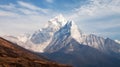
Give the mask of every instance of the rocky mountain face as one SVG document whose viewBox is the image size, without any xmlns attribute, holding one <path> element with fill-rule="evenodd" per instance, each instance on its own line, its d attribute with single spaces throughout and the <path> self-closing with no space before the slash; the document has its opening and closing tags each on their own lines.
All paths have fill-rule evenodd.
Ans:
<svg viewBox="0 0 120 67">
<path fill-rule="evenodd" d="M 72 22 L 67 22 L 67 24 L 56 32 L 55 33 L 51 42 L 47 47 L 46 49 L 45 47 L 45 52 L 49 52 L 50 50 L 50 52 L 54 52 L 62 48 L 66 45 L 67 45 L 67 41 L 66 43 L 67 38 L 71 35 L 71 28 Z M 64 43 L 66 44 L 61 45 L 59 44 Z M 47 49 L 48 51 L 46 51 Z"/>
<path fill-rule="evenodd" d="M 86 45 L 90 47 L 94 48 L 100 51 L 105 53 L 109 53 L 109 51 L 115 52 L 116 53 L 120 53 L 120 45 L 118 45 L 118 43 L 113 40 L 109 39 L 110 38 L 104 39 L 106 38 L 95 36 L 97 35 L 91 34 L 87 35 L 81 32 L 81 29 L 80 31 L 76 24 L 72 21 L 68 21 L 66 22 L 65 23 L 64 21 L 64 25 L 59 28 L 56 32 L 54 32 L 50 43 L 49 44 L 44 50 L 45 50 L 52 47 L 53 49 L 53 45 L 54 45 L 59 48 L 62 48 L 59 46 L 61 46 L 65 47 L 62 45 L 57 45 L 57 46 L 54 44 L 59 43 L 57 44 L 63 43 L 65 39 L 70 37 L 71 38 L 72 38 L 78 42 L 80 44 Z M 59 18 L 58 18 L 59 20 L 61 19 Z M 62 23 L 63 23 L 63 22 L 60 22 Z M 53 50 L 55 50 L 54 48 Z M 64 40 L 61 40 L 62 39 Z M 113 45 L 115 46 L 112 46 Z"/>
<path fill-rule="evenodd" d="M 16 43 L 21 46 L 27 49 L 40 53 L 42 52 L 42 54 L 50 59 L 55 60 L 55 61 L 67 64 L 71 64 L 76 67 L 119 67 L 120 65 L 120 44 L 117 42 L 108 38 L 106 39 L 102 37 L 97 36 L 93 34 L 86 35 L 86 34 L 81 32 L 81 31 L 73 21 L 68 21 L 61 15 L 59 15 L 49 21 L 45 26 L 45 27 L 37 31 L 31 35 L 32 36 L 26 37 L 26 36 L 21 38 L 15 37 L 11 39 L 11 37 L 3 37 L 5 38 L 12 41 L 12 42 Z M 15 40 L 12 40 L 13 39 Z"/>
<path fill-rule="evenodd" d="M 71 66 L 55 63 L 57 62 L 53 62 L 46 59 L 42 56 L 39 55 L 39 56 L 36 54 L 21 47 L 6 40 L 2 38 L 0 38 L 0 67 L 69 67 Z"/>
<path fill-rule="evenodd" d="M 71 36 L 71 28 L 72 22 L 67 22 L 66 25 L 65 25 L 60 29 L 56 32 L 55 33 L 51 42 L 45 49 L 44 55 L 47 57 L 51 58 L 49 59 L 54 59 L 54 60 L 62 63 L 71 64 L 75 67 L 115 67 L 113 66 L 118 67 L 120 66 L 119 62 L 120 60 L 119 55 L 120 57 L 119 49 L 120 49 L 119 45 L 112 40 L 108 38 L 106 39 L 100 38 L 102 37 L 98 37 L 94 35 L 92 35 L 92 34 L 85 37 L 84 38 L 82 43 L 81 44 L 75 39 Z"/>
</svg>

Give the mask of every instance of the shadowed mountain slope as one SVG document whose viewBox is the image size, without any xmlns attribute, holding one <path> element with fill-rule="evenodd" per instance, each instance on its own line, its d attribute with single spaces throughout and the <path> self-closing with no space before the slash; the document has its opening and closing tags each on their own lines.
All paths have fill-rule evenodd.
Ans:
<svg viewBox="0 0 120 67">
<path fill-rule="evenodd" d="M 69 67 L 71 66 L 55 63 L 57 62 L 53 62 L 46 59 L 42 56 L 39 56 L 32 52 L 25 49 L 21 47 L 6 40 L 2 38 L 0 38 L 0 67 Z"/>
</svg>

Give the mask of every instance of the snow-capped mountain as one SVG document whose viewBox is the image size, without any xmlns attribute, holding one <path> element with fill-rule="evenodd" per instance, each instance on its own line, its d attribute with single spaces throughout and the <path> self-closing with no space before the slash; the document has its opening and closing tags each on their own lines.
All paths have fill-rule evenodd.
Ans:
<svg viewBox="0 0 120 67">
<path fill-rule="evenodd" d="M 33 43 L 37 44 L 41 44 L 45 42 L 49 42 L 48 41 L 50 42 L 52 37 L 54 36 L 52 35 L 67 23 L 67 21 L 61 14 L 52 19 L 48 21 L 48 22 L 45 26 L 45 27 L 39 30 L 32 35 L 31 40 Z M 73 23 L 71 29 L 72 34 L 71 32 L 71 34 L 73 38 L 75 38 L 79 43 L 80 41 L 81 35 L 76 24 L 75 26 L 75 23 Z"/>
<path fill-rule="evenodd" d="M 63 26 L 66 22 L 66 21 L 61 14 L 58 16 L 57 16 L 54 18 L 48 21 L 48 22 L 45 26 L 45 27 L 37 31 L 32 35 L 30 40 L 35 44 L 41 44 L 45 42 L 50 41 L 51 38 L 55 32 Z"/>
<path fill-rule="evenodd" d="M 47 53 L 49 50 L 50 52 L 54 52 L 64 47 L 64 46 L 67 45 L 67 44 L 65 40 L 67 40 L 67 39 L 71 35 L 71 25 L 72 25 L 72 22 L 71 21 L 68 21 L 66 24 L 66 25 L 63 26 L 62 28 L 59 29 L 57 32 L 55 32 L 53 38 L 51 42 L 47 47 L 47 48 L 45 48 L 45 53 L 47 49 Z M 61 44 L 61 43 L 65 43 L 65 44 Z M 61 45 L 60 45 L 61 44 Z"/>
<path fill-rule="evenodd" d="M 48 22 L 45 26 L 45 27 L 39 30 L 32 35 L 30 41 L 34 44 L 38 44 L 42 46 L 43 44 L 42 53 L 44 50 L 49 44 L 52 40 L 53 36 L 54 36 L 55 32 L 62 28 L 63 26 L 67 24 L 67 22 L 69 22 L 69 20 L 67 21 L 61 14 L 52 19 L 48 21 Z M 72 37 L 77 41 L 80 43 L 82 42 L 82 38 L 81 40 L 82 36 L 82 33 L 77 26 L 73 21 L 71 21 L 72 23 L 70 27 L 71 29 L 70 28 L 71 37 Z"/>
<path fill-rule="evenodd" d="M 46 23 L 45 27 L 40 29 L 32 34 L 29 40 L 27 41 L 28 43 L 34 45 L 32 46 L 37 46 L 33 48 L 35 49 L 29 48 L 32 49 L 34 51 L 41 52 L 45 51 L 44 50 L 49 44 L 52 40 L 54 33 L 63 27 L 68 21 L 60 14 L 61 15 L 59 15 L 54 18 L 49 20 L 47 24 Z M 70 28 L 71 34 L 71 36 L 75 39 L 80 43 L 81 39 L 80 41 L 82 35 L 79 29 L 75 23 L 73 22 L 72 21 L 71 30 Z M 37 48 L 39 49 L 36 49 Z"/>
<path fill-rule="evenodd" d="M 66 30 L 68 30 L 67 26 L 66 28 L 67 24 L 70 24 L 69 33 L 70 33 L 69 36 L 74 39 L 81 44 L 86 45 L 87 45 L 94 48 L 104 52 L 108 50 L 105 49 L 109 48 L 104 44 L 106 43 L 106 39 L 102 38 L 104 37 L 99 37 L 93 34 L 87 35 L 81 32 L 81 31 L 73 21 L 67 20 L 61 15 L 63 14 L 61 14 L 57 16 L 52 19 L 50 19 L 47 23 L 44 28 L 39 29 L 39 30 L 34 32 L 33 34 L 29 35 L 27 34 L 15 37 L 14 35 L 14 39 L 12 36 L 4 36 L 4 38 L 18 44 L 19 45 L 24 47 L 33 51 L 42 52 L 44 52 L 44 49 L 54 43 L 51 42 L 53 42 L 53 38 L 54 40 L 58 35 L 58 33 L 60 37 L 58 37 L 60 41 L 61 37 L 62 37 L 66 36 L 61 34 L 64 33 L 66 33 Z M 61 29 L 65 29 L 65 31 L 62 31 L 62 32 L 58 30 L 63 30 Z M 115 48 L 119 48 L 117 47 L 119 46 L 115 44 L 117 43 L 114 43 L 115 46 L 118 46 Z M 116 50 L 119 51 L 120 51 L 120 49 Z M 60 46 L 59 48 L 61 48 Z"/>
<path fill-rule="evenodd" d="M 30 36 L 29 34 L 21 34 L 23 35 L 16 36 L 6 35 L 2 36 L 3 38 L 12 42 L 19 45 L 20 46 L 25 47 L 23 48 L 29 49 L 30 46 L 29 43 L 26 42 L 29 40 Z"/>
<path fill-rule="evenodd" d="M 82 40 L 82 44 L 87 45 L 94 48 L 104 51 L 105 50 L 104 43 L 105 39 L 101 37 L 99 37 L 93 34 L 89 34 L 91 35 L 83 35 L 82 38 L 83 42 Z"/>
<path fill-rule="evenodd" d="M 68 21 L 66 24 L 57 31 L 54 34 L 52 40 L 49 44 L 44 50 L 44 56 L 48 57 L 50 59 L 54 60 L 58 62 L 69 64 L 71 64 L 75 67 L 91 67 L 89 66 L 94 67 L 118 67 L 120 66 L 119 62 L 120 60 L 119 55 L 120 57 L 120 45 L 118 44 L 114 41 L 108 38 L 106 39 L 97 36 L 92 34 L 88 35 L 86 35 L 82 33 L 81 34 L 81 38 L 79 39 L 78 40 L 80 40 L 79 42 L 76 40 L 73 36 L 76 34 L 72 35 L 72 30 L 71 32 L 72 26 L 73 21 L 72 23 L 72 21 Z M 80 39 L 82 39 L 81 41 Z M 80 42 L 82 43 L 78 43 Z"/>
<path fill-rule="evenodd" d="M 107 53 L 115 52 L 116 53 L 120 53 L 120 45 L 117 45 L 119 44 L 115 42 L 115 41 L 108 38 L 106 39 L 102 37 L 99 37 L 93 34 L 91 34 L 87 35 L 81 32 L 78 28 L 76 24 L 72 21 L 67 21 L 67 22 L 64 26 L 60 27 L 60 29 L 54 33 L 53 37 L 52 37 L 51 41 L 47 47 L 45 48 L 45 52 L 48 52 L 46 51 L 50 52 L 54 52 L 59 51 L 59 49 L 63 48 L 69 41 L 68 37 L 69 38 L 71 39 L 72 38 L 78 42 L 78 43 L 89 46 L 90 47 L 94 48 L 102 52 Z M 66 40 L 67 38 L 68 42 L 64 40 Z M 61 45 L 60 45 L 61 43 L 65 43 Z M 72 50 L 74 50 L 73 48 Z"/>
<path fill-rule="evenodd" d="M 14 36 L 8 35 L 3 35 L 5 36 L 1 36 L 7 40 L 9 40 L 14 43 L 16 43 L 18 40 L 18 38 Z"/>
<path fill-rule="evenodd" d="M 113 52 L 115 52 L 120 53 L 120 45 L 113 40 L 112 40 L 108 38 L 104 39 L 106 38 L 96 36 L 96 35 L 91 34 L 89 35 L 83 36 L 82 40 L 83 38 L 83 40 L 82 44 L 87 45 L 94 48 L 106 53 L 108 53 L 112 51 Z"/>
<path fill-rule="evenodd" d="M 5 36 L 2 37 L 12 42 L 16 43 L 21 46 L 30 50 L 38 52 L 43 52 L 44 48 L 46 48 L 46 47 L 51 41 L 53 34 L 68 22 L 66 20 L 61 14 L 57 16 L 52 19 L 49 20 L 47 24 L 46 24 L 44 28 L 39 29 L 39 30 L 34 32 L 33 34 L 29 35 L 29 36 L 25 34 L 26 35 L 14 36 L 7 36 L 9 35 Z"/>
<path fill-rule="evenodd" d="M 57 16 L 52 19 L 50 19 L 47 23 L 44 28 L 39 29 L 39 30 L 34 32 L 33 34 L 29 35 L 29 38 L 28 35 L 16 36 L 16 39 L 15 40 L 11 40 L 15 38 L 9 38 L 9 36 L 4 36 L 5 39 L 6 37 L 6 39 L 18 44 L 19 45 L 28 49 L 33 50 L 31 51 L 43 52 L 43 51 L 49 44 L 50 43 L 55 32 L 57 31 L 67 23 L 67 21 L 61 14 Z M 71 30 L 69 31 L 73 32 L 71 34 L 73 38 L 74 38 L 79 42 L 80 42 L 81 34 L 79 29 L 76 24 L 72 22 Z"/>
<path fill-rule="evenodd" d="M 114 41 L 120 44 L 120 41 L 118 40 L 116 40 Z"/>
<path fill-rule="evenodd" d="M 91 34 L 87 35 L 82 32 L 81 31 L 73 21 L 69 20 L 66 20 L 61 14 L 48 21 L 44 28 L 39 29 L 39 30 L 34 32 L 33 34 L 29 35 L 13 36 L 3 36 L 4 38 L 25 48 L 31 50 L 35 52 L 44 53 L 42 54 L 53 60 L 63 63 L 71 64 L 77 67 L 80 66 L 84 67 L 85 64 L 85 67 L 90 66 L 94 67 L 98 66 L 99 67 L 104 67 L 100 65 L 105 65 L 105 67 L 116 66 L 114 67 L 119 67 L 118 61 L 120 61 L 120 44 L 117 42 L 108 38 L 106 39 L 102 37 L 97 36 L 93 34 Z M 65 59 L 62 59 L 63 58 Z M 71 59 L 72 58 L 74 59 Z M 92 61 L 94 62 L 91 62 Z M 99 64 L 100 63 L 102 64 Z M 115 63 L 117 64 L 114 64 Z"/>
</svg>

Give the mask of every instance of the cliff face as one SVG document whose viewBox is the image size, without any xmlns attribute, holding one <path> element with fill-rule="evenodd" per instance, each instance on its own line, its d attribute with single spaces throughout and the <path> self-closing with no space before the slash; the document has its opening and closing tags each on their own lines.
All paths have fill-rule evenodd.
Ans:
<svg viewBox="0 0 120 67">
<path fill-rule="evenodd" d="M 6 40 L 2 38 L 0 38 L 0 67 L 72 67 L 70 66 L 61 64 L 55 63 L 57 62 L 52 62 L 46 59 L 42 56 L 39 56 L 34 53 L 31 52 L 21 47 Z"/>
</svg>

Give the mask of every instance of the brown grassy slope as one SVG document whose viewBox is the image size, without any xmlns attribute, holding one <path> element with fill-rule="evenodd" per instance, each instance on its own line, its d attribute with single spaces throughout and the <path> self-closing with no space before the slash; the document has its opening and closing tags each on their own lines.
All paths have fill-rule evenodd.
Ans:
<svg viewBox="0 0 120 67">
<path fill-rule="evenodd" d="M 69 67 L 71 66 L 56 63 L 54 62 L 49 61 L 45 59 L 41 56 L 41 57 L 36 55 L 33 53 L 21 47 L 6 40 L 0 37 L 0 67 Z"/>
</svg>

